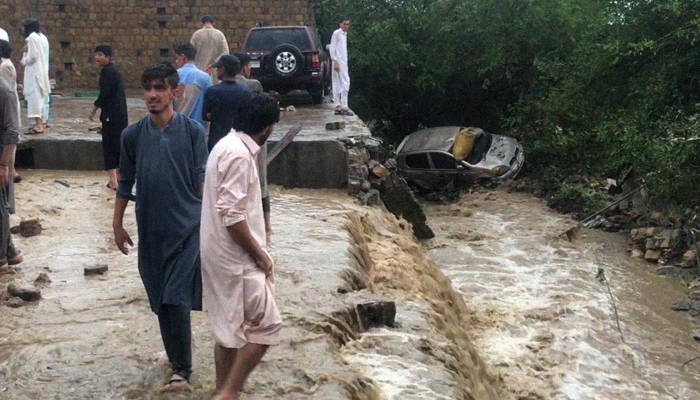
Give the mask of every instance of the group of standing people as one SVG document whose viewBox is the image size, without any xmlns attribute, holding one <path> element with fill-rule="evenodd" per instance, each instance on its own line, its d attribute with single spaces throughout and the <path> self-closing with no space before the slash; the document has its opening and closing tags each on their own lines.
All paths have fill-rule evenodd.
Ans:
<svg viewBox="0 0 700 400">
<path fill-rule="evenodd" d="M 217 400 L 236 400 L 249 374 L 259 363 L 281 327 L 281 317 L 274 298 L 273 261 L 267 250 L 267 236 L 270 232 L 269 197 L 267 193 L 265 144 L 280 116 L 278 102 L 262 92 L 260 82 L 250 79 L 250 57 L 243 53 L 229 54 L 225 36 L 213 27 L 213 17 L 202 17 L 203 27 L 192 35 L 191 41 L 175 47 L 175 67 L 168 63 L 157 64 L 143 71 L 141 79 L 148 115 L 129 126 L 123 79 L 112 61 L 113 49 L 109 44 L 95 46 L 94 59 L 101 68 L 99 81 L 100 93 L 89 116 L 92 121 L 100 109 L 105 167 L 109 175 L 108 187 L 116 191 L 112 228 L 116 245 L 126 255 L 133 242 L 122 224 L 129 200 L 135 202 L 139 243 L 138 269 L 147 293 L 151 310 L 157 315 L 162 339 L 173 372 L 163 391 L 188 390 L 192 367 L 190 311 L 207 308 L 215 340 L 214 356 L 216 371 Z M 9 213 L 13 206 L 11 168 L 20 130 L 19 103 L 16 88 L 16 71 L 13 78 L 0 77 L 0 266 L 21 257 L 12 244 L 9 232 Z M 48 117 L 48 43 L 35 18 L 22 21 L 27 44 L 22 59 L 25 68 L 23 91 L 28 107 L 27 117 L 35 121 L 30 133 L 44 133 Z M 333 90 L 337 114 L 352 115 L 347 106 L 349 83 L 347 63 L 347 31 L 349 20 L 343 17 L 330 45 L 333 62 Z M 9 42 L 0 29 L 0 47 L 3 59 L 2 72 L 9 57 Z"/>
<path fill-rule="evenodd" d="M 9 215 L 15 211 L 14 196 L 14 183 L 19 182 L 21 179 L 14 167 L 15 154 L 21 127 L 21 120 L 16 68 L 10 59 L 12 51 L 8 32 L 0 28 L 0 269 L 21 263 L 23 259 L 20 251 L 14 246 L 10 232 Z M 49 41 L 41 31 L 38 19 L 28 18 L 21 21 L 23 27 L 25 42 L 21 63 L 24 67 L 24 76 L 22 92 L 27 103 L 27 117 L 34 120 L 34 126 L 24 134 L 40 134 L 46 131 L 49 114 L 50 95 L 49 68 Z"/>
<path fill-rule="evenodd" d="M 160 63 L 148 68 L 140 78 L 149 115 L 128 126 L 122 79 L 111 61 L 112 49 L 107 44 L 95 47 L 95 62 L 103 67 L 100 74 L 100 93 L 90 118 L 101 108 L 103 139 L 114 143 L 105 145 L 105 167 L 111 169 L 116 158 L 115 181 L 116 196 L 113 223 L 114 238 L 119 250 L 126 254 L 133 242 L 123 226 L 124 214 L 129 201 L 135 201 L 139 243 L 138 268 L 147 293 L 151 309 L 158 317 L 162 341 L 172 368 L 172 374 L 162 391 L 188 390 L 192 367 L 190 310 L 207 309 L 216 341 L 214 352 L 216 370 L 217 400 L 237 399 L 247 377 L 259 362 L 269 346 L 276 343 L 275 335 L 281 326 L 281 318 L 274 299 L 272 260 L 266 249 L 269 229 L 269 201 L 263 180 L 266 157 L 259 157 L 280 115 L 278 103 L 263 92 L 260 83 L 245 77 L 250 60 L 244 55 L 219 54 L 216 60 L 204 63 L 213 76 L 197 66 L 198 53 L 216 54 L 218 44 L 201 40 L 200 30 L 193 35 L 192 42 L 175 45 L 175 65 Z M 218 41 L 211 17 L 204 17 L 204 31 Z"/>
</svg>

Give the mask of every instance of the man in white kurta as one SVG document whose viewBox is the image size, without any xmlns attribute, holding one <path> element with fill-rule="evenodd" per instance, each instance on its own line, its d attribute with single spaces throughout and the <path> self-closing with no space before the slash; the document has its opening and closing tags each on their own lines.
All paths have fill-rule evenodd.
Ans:
<svg viewBox="0 0 700 400">
<path fill-rule="evenodd" d="M 39 36 L 41 40 L 42 51 L 44 58 L 44 65 L 45 73 L 48 80 L 49 77 L 50 55 L 49 51 L 50 51 L 48 39 L 43 33 L 39 32 Z M 46 123 L 48 123 L 50 112 L 50 82 L 48 92 L 44 98 L 43 121 Z"/>
<path fill-rule="evenodd" d="M 37 19 L 31 18 L 22 21 L 25 31 L 26 48 L 20 63 L 25 66 L 23 85 L 23 93 L 27 103 L 27 117 L 36 121 L 30 132 L 35 134 L 44 132 L 45 128 L 44 123 L 44 117 L 45 99 L 50 90 L 50 85 L 48 75 L 48 68 L 46 65 L 46 59 Z"/>
<path fill-rule="evenodd" d="M 207 162 L 203 194 L 201 228 L 201 256 L 204 305 L 208 313 L 216 342 L 215 349 L 216 381 L 219 392 L 215 399 L 236 399 L 249 373 L 255 368 L 270 345 L 276 344 L 276 334 L 281 326 L 281 317 L 275 302 L 272 272 L 272 261 L 266 249 L 266 237 L 256 156 L 272 131 L 273 126 L 279 119 L 279 109 L 276 102 L 267 94 L 252 94 L 240 104 L 235 127 L 241 131 L 233 130 L 213 147 Z"/>
<path fill-rule="evenodd" d="M 332 80 L 333 98 L 335 106 L 335 113 L 341 115 L 353 115 L 348 108 L 348 97 L 350 85 L 350 81 L 348 67 L 347 42 L 347 33 L 350 21 L 345 17 L 339 17 L 339 28 L 332 35 L 329 50 L 333 65 L 332 76 Z"/>
<path fill-rule="evenodd" d="M 202 18 L 203 27 L 195 32 L 192 36 L 190 41 L 197 51 L 195 62 L 197 68 L 208 73 L 211 78 L 212 84 L 216 84 L 220 81 L 217 76 L 216 70 L 210 67 L 221 55 L 229 54 L 229 50 L 228 43 L 223 33 L 219 30 L 213 27 L 214 22 L 213 17 L 207 15 Z"/>
</svg>

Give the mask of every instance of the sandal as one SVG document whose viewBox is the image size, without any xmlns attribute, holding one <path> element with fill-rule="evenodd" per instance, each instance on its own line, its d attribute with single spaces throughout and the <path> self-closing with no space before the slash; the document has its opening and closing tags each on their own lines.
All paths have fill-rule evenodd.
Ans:
<svg viewBox="0 0 700 400">
<path fill-rule="evenodd" d="M 35 135 L 42 134 L 46 131 L 39 131 L 32 127 L 31 129 L 24 133 L 27 135 Z"/>
<path fill-rule="evenodd" d="M 182 391 L 191 392 L 192 388 L 186 379 L 174 373 L 168 382 L 161 390 L 161 392 L 178 392 Z"/>
<path fill-rule="evenodd" d="M 23 262 L 23 257 L 20 253 L 15 256 L 7 260 L 8 265 L 15 265 L 19 264 Z"/>
</svg>

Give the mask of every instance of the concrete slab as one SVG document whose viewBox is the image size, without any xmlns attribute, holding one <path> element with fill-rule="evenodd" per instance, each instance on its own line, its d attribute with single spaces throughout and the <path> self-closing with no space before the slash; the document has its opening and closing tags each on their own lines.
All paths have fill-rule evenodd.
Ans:
<svg viewBox="0 0 700 400">
<path fill-rule="evenodd" d="M 333 105 L 328 103 L 317 105 L 305 104 L 301 98 L 294 107 L 283 107 L 281 119 L 268 143 L 268 148 L 272 148 L 288 129 L 297 124 L 302 124 L 303 128 L 293 141 L 268 167 L 268 182 L 288 187 L 319 188 L 344 188 L 347 183 L 347 151 L 344 143 L 351 139 L 370 137 L 369 129 L 358 117 L 337 116 L 333 114 Z M 21 135 L 18 147 L 17 166 L 27 168 L 73 170 L 103 170 L 101 135 L 92 129 L 100 127 L 99 121 L 89 121 L 88 116 L 95 98 L 54 96 L 52 104 L 50 128 L 44 135 Z M 141 97 L 129 96 L 127 100 L 130 122 L 135 122 L 147 113 Z M 344 129 L 326 130 L 326 123 L 344 122 Z M 23 133 L 31 127 L 31 122 L 24 118 Z M 282 104 L 290 104 L 289 98 Z"/>
</svg>

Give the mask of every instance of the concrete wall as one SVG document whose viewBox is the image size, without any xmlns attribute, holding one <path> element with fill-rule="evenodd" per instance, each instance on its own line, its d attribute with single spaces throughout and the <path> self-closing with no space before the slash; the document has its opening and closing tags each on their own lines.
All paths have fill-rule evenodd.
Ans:
<svg viewBox="0 0 700 400">
<path fill-rule="evenodd" d="M 336 140 L 319 140 L 315 141 L 292 141 L 268 166 L 268 183 L 293 188 L 346 188 L 348 179 L 347 150 L 341 142 Z M 268 149 L 273 148 L 276 142 L 271 140 L 268 144 Z"/>
<path fill-rule="evenodd" d="M 339 140 L 320 140 L 316 141 L 293 141 L 268 166 L 268 183 L 291 188 L 327 188 L 338 189 L 347 187 L 348 176 L 347 149 Z M 102 146 L 98 134 L 91 137 L 80 139 L 72 139 L 41 137 L 32 138 L 22 141 L 18 146 L 16 165 L 20 168 L 29 168 L 59 170 L 103 170 Z M 270 141 L 267 149 L 273 148 L 277 141 Z"/>
<path fill-rule="evenodd" d="M 83 89 L 97 89 L 98 69 L 92 58 L 94 46 L 99 43 L 110 43 L 114 50 L 114 61 L 122 74 L 127 88 L 138 88 L 140 74 L 149 65 L 162 60 L 172 61 L 172 45 L 177 42 L 188 41 L 195 30 L 201 27 L 200 18 L 208 14 L 215 17 L 215 26 L 225 34 L 232 49 L 238 50 L 248 29 L 260 22 L 269 25 L 284 25 L 313 24 L 312 8 L 308 0 L 61 0 L 1 0 L 0 5 L 0 27 L 9 33 L 13 51 L 12 60 L 17 68 L 21 84 L 22 69 L 19 63 L 24 42 L 20 20 L 31 16 L 39 19 L 43 33 L 49 38 L 51 50 L 50 77 L 56 79 L 58 90 Z"/>
</svg>

